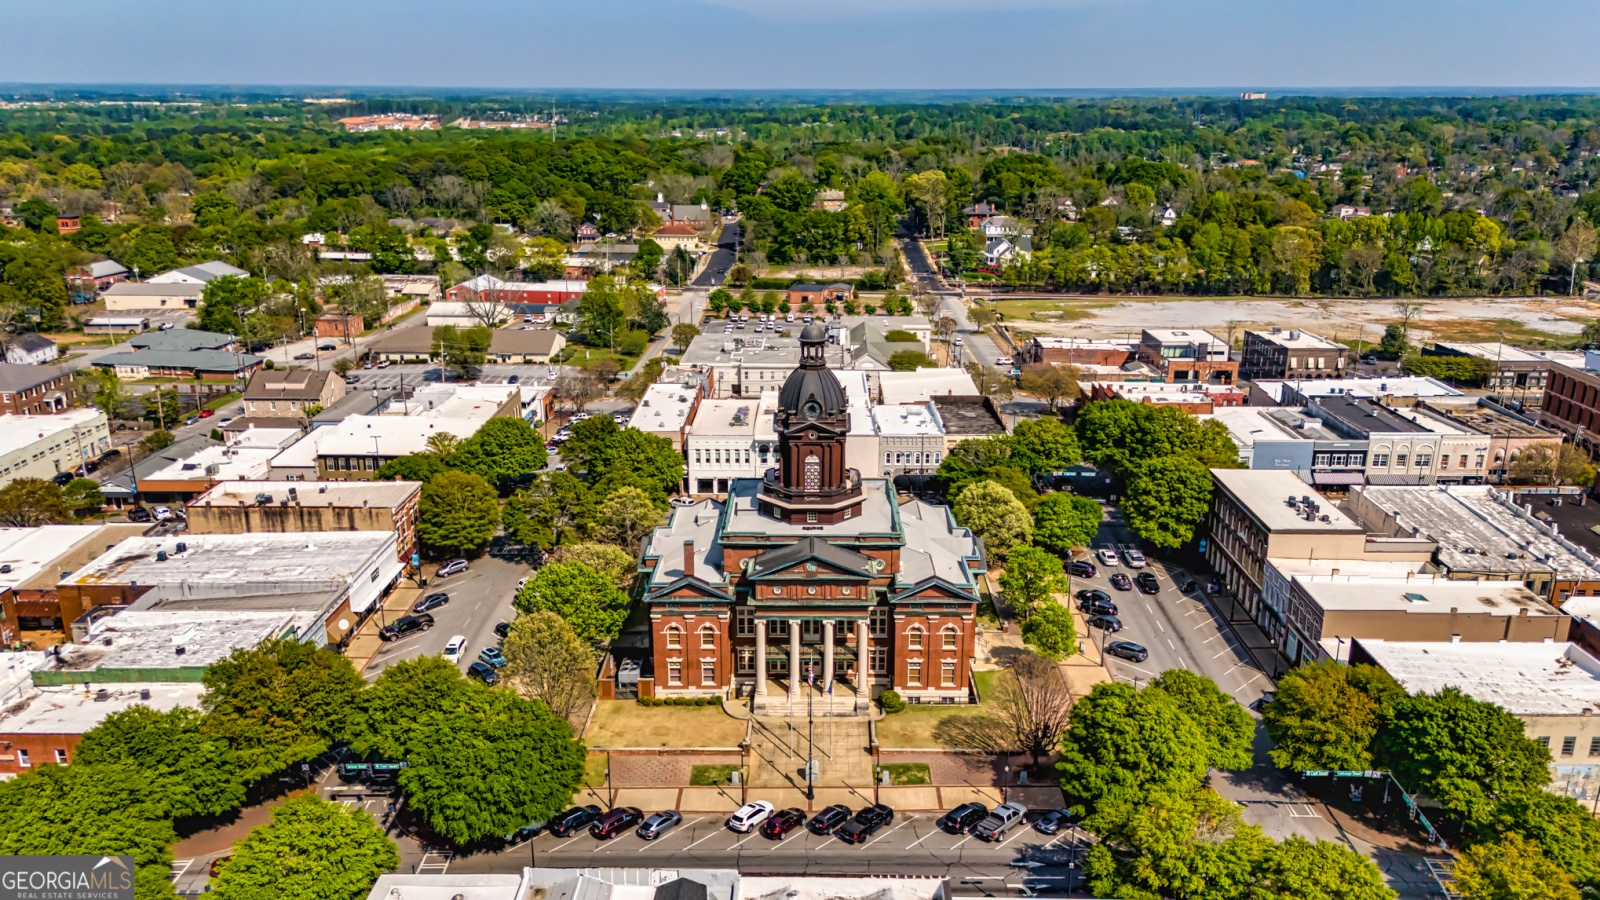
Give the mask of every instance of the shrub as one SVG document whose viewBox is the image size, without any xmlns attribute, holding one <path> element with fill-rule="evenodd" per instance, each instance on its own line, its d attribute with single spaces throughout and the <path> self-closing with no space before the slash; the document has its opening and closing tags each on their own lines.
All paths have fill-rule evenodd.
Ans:
<svg viewBox="0 0 1600 900">
<path fill-rule="evenodd" d="M 907 704 L 895 690 L 885 690 L 878 698 L 880 705 L 886 714 L 892 714 L 902 711 L 906 708 Z"/>
</svg>

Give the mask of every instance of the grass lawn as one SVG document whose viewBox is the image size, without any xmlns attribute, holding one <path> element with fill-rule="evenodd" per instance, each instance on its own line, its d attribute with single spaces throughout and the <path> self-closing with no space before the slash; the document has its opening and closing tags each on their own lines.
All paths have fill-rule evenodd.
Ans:
<svg viewBox="0 0 1600 900">
<path fill-rule="evenodd" d="M 738 764 L 696 765 L 691 768 L 690 786 L 718 786 L 730 784 L 733 773 L 741 768 Z"/>
<path fill-rule="evenodd" d="M 215 410 L 239 400 L 242 396 L 242 392 L 231 392 L 205 404 L 205 408 Z"/>
<path fill-rule="evenodd" d="M 982 714 L 986 709 L 981 703 L 976 706 L 911 705 L 901 712 L 886 716 L 876 723 L 876 735 L 881 746 L 888 749 L 944 749 L 949 747 L 934 736 L 941 721 L 951 717 Z M 996 681 L 1004 674 L 998 671 L 975 672 L 980 697 L 989 697 Z"/>
<path fill-rule="evenodd" d="M 881 783 L 882 773 L 889 772 L 891 785 L 925 785 L 931 783 L 931 773 L 929 765 L 925 763 L 899 763 L 876 766 L 874 774 L 874 784 Z"/>
<path fill-rule="evenodd" d="M 589 747 L 703 747 L 734 748 L 745 738 L 746 723 L 723 712 L 720 706 L 696 707 L 644 707 L 632 700 L 598 701 L 584 740 Z"/>
<path fill-rule="evenodd" d="M 607 755 L 602 753 L 591 753 L 586 758 L 582 786 L 593 788 L 604 788 L 606 783 L 607 761 Z"/>
<path fill-rule="evenodd" d="M 639 357 L 626 355 L 604 348 L 597 348 L 580 345 L 569 345 L 561 355 L 562 363 L 583 368 L 589 368 L 598 364 L 604 360 L 611 360 L 617 365 L 620 372 L 628 372 L 637 362 Z"/>
</svg>

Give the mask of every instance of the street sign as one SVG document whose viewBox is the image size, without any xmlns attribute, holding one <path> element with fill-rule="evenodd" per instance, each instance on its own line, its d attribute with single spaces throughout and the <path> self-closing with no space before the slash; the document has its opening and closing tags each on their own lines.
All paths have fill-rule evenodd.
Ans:
<svg viewBox="0 0 1600 900">
<path fill-rule="evenodd" d="M 1201 538 L 1199 541 L 1198 549 L 1200 553 L 1204 554 L 1207 550 L 1207 539 Z"/>
<path fill-rule="evenodd" d="M 1332 774 L 1332 770 L 1303 770 L 1302 775 L 1308 777 L 1324 777 Z"/>
<path fill-rule="evenodd" d="M 1370 777 L 1370 773 L 1363 770 L 1338 770 L 1333 772 L 1333 777 L 1338 778 L 1344 777 L 1349 778 Z"/>
</svg>

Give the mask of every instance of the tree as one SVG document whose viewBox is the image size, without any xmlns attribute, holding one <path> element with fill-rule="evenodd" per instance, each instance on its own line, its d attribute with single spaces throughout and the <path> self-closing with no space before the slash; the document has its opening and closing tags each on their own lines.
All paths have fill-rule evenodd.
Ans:
<svg viewBox="0 0 1600 900">
<path fill-rule="evenodd" d="M 418 535 L 425 547 L 445 553 L 467 553 L 479 550 L 493 538 L 501 516 L 496 491 L 481 476 L 468 472 L 446 471 L 438 474 L 424 485 L 419 503 Z"/>
<path fill-rule="evenodd" d="M 235 749 L 242 782 L 253 783 L 293 765 L 315 758 L 348 733 L 351 711 L 364 684 L 348 660 L 333 651 L 286 638 L 267 642 L 255 648 L 240 648 L 207 668 L 203 676 L 205 718 L 201 731 L 226 742 Z"/>
<path fill-rule="evenodd" d="M 507 661 L 504 671 L 507 683 L 525 699 L 542 701 L 557 717 L 571 722 L 593 702 L 596 690 L 594 673 L 595 655 L 592 646 L 577 635 L 570 624 L 558 614 L 547 610 L 517 617 L 501 649 Z"/>
<path fill-rule="evenodd" d="M 940 236 L 944 234 L 951 187 L 949 180 L 943 171 L 936 169 L 929 170 L 906 176 L 903 181 L 904 192 L 918 210 L 929 234 L 933 236 Z"/>
<path fill-rule="evenodd" d="M 1159 548 L 1175 549 L 1189 543 L 1197 526 L 1209 511 L 1213 484 L 1211 473 L 1202 462 L 1183 456 L 1167 456 L 1149 460 L 1136 467 L 1128 481 L 1122 509 L 1131 528 L 1142 538 Z"/>
<path fill-rule="evenodd" d="M 485 365 L 493 334 L 489 327 L 480 325 L 464 329 L 451 325 L 441 325 L 434 329 L 430 354 L 438 359 L 442 366 L 462 376 L 468 375 Z"/>
<path fill-rule="evenodd" d="M 1090 402 L 1078 414 L 1075 424 L 1076 435 L 1087 461 L 1097 466 L 1110 468 L 1129 476 L 1139 463 L 1161 456 L 1185 456 L 1209 468 L 1240 467 L 1237 448 L 1222 423 L 1213 420 L 1202 422 L 1172 406 L 1155 406 L 1116 399 Z"/>
<path fill-rule="evenodd" d="M 1041 363 L 1025 366 L 1019 382 L 1020 388 L 1045 400 L 1052 411 L 1056 410 L 1062 400 L 1068 400 L 1078 396 L 1080 373 L 1074 366 Z"/>
<path fill-rule="evenodd" d="M 123 409 L 127 406 L 129 396 L 114 368 L 102 368 L 95 371 L 96 387 L 92 403 L 110 420 L 121 417 Z"/>
<path fill-rule="evenodd" d="M 71 521 L 74 516 L 74 510 L 63 494 L 62 488 L 51 482 L 35 478 L 20 478 L 0 488 L 0 524 L 12 527 L 36 527 L 47 524 L 59 524 Z"/>
<path fill-rule="evenodd" d="M 587 419 L 572 430 L 572 436 L 563 448 L 563 456 L 581 463 L 596 491 L 603 496 L 619 486 L 632 485 L 642 488 L 659 506 L 664 506 L 667 493 L 676 489 L 682 482 L 685 467 L 683 454 L 673 446 L 669 439 L 632 428 L 620 429 L 607 416 Z M 606 424 L 591 428 L 584 427 L 598 421 Z"/>
<path fill-rule="evenodd" d="M 597 276 L 588 282 L 585 292 L 579 302 L 579 316 L 582 329 L 592 338 L 590 343 L 614 349 L 617 337 L 626 325 L 628 316 L 623 296 L 616 281 L 610 276 Z"/>
<path fill-rule="evenodd" d="M 394 458 L 382 464 L 375 473 L 376 478 L 382 480 L 413 481 L 426 483 L 442 472 L 449 471 L 449 467 L 439 455 L 432 453 L 419 453 Z"/>
<path fill-rule="evenodd" d="M 1536 444 L 1526 447 L 1511 460 L 1508 476 L 1514 484 L 1548 485 L 1574 485 L 1589 486 L 1594 484 L 1596 472 L 1586 453 L 1574 445 L 1554 442 Z"/>
<path fill-rule="evenodd" d="M 607 576 L 579 562 L 563 562 L 546 565 L 517 593 L 515 607 L 525 613 L 548 611 L 558 614 L 569 623 L 580 638 L 592 642 L 608 641 L 618 634 L 627 614 L 629 599 Z"/>
<path fill-rule="evenodd" d="M 1385 708 L 1406 694 L 1403 688 L 1381 668 L 1362 664 L 1348 665 L 1329 659 L 1292 668 L 1279 682 L 1273 700 L 1263 708 L 1263 719 L 1274 746 L 1269 755 L 1279 768 L 1294 771 L 1311 769 L 1362 770 L 1373 768 L 1372 747 Z"/>
<path fill-rule="evenodd" d="M 935 361 L 924 352 L 913 350 L 902 350 L 892 353 L 887 362 L 890 369 L 897 372 L 906 372 L 915 371 L 920 368 L 932 368 L 936 366 Z"/>
<path fill-rule="evenodd" d="M 996 680 L 984 701 L 985 713 L 947 717 L 936 726 L 934 737 L 947 745 L 1001 752 L 1021 751 L 1031 754 L 1035 766 L 1059 745 L 1070 721 L 1073 697 L 1055 662 L 1036 653 L 1026 652 L 1014 656 L 1006 663 L 1005 674 Z"/>
<path fill-rule="evenodd" d="M 1245 770 L 1251 767 L 1255 723 L 1242 706 L 1231 696 L 1225 693 L 1209 678 L 1185 669 L 1163 671 L 1149 686 L 1168 694 L 1200 729 L 1211 746 L 1209 761 L 1210 767 L 1233 770 Z"/>
<path fill-rule="evenodd" d="M 243 319 L 264 304 L 269 294 L 267 283 L 263 279 L 241 276 L 222 276 L 204 284 L 198 321 L 200 329 L 237 336 L 241 332 Z"/>
<path fill-rule="evenodd" d="M 1011 378 L 994 369 L 977 362 L 968 362 L 963 368 L 972 379 L 978 393 L 991 398 L 997 403 L 1009 402 L 1014 395 L 1015 386 Z"/>
<path fill-rule="evenodd" d="M 510 479 L 543 470 L 549 462 L 544 440 L 525 419 L 515 416 L 493 418 L 483 424 L 475 434 L 460 443 L 448 457 L 447 464 L 452 468 L 478 475 L 491 485 L 502 485 Z"/>
<path fill-rule="evenodd" d="M 619 589 L 626 591 L 633 582 L 637 574 L 638 561 L 635 555 L 617 545 L 597 542 L 582 542 L 561 547 L 551 558 L 556 562 L 580 562 L 609 577 Z"/>
<path fill-rule="evenodd" d="M 1374 745 L 1376 762 L 1390 769 L 1408 789 L 1419 790 L 1438 801 L 1443 808 L 1461 816 L 1470 828 L 1482 828 L 1494 820 L 1499 803 L 1520 793 L 1544 787 L 1550 781 L 1548 749 L 1528 737 L 1520 720 L 1499 706 L 1469 697 L 1457 688 L 1450 686 L 1438 692 L 1398 698 L 1386 710 Z"/>
<path fill-rule="evenodd" d="M 699 328 L 691 323 L 684 322 L 674 325 L 671 331 L 671 343 L 682 352 L 686 350 L 697 336 L 701 333 Z"/>
<path fill-rule="evenodd" d="M 63 500 L 73 512 L 74 515 L 88 515 L 101 509 L 106 504 L 99 484 L 90 478 L 75 478 L 62 489 Z"/>
<path fill-rule="evenodd" d="M 615 393 L 618 398 L 637 404 L 641 401 L 651 386 L 659 381 L 666 366 L 663 359 L 658 356 L 650 359 L 616 389 Z"/>
<path fill-rule="evenodd" d="M 405 761 L 429 736 L 429 720 L 441 710 L 451 709 L 458 705 L 460 695 L 472 687 L 455 665 L 437 654 L 397 662 L 385 668 L 373 684 L 360 695 L 352 720 L 350 741 L 352 752 L 363 756 L 373 754 L 387 761 Z"/>
<path fill-rule="evenodd" d="M 137 897 L 174 898 L 169 881 L 171 856 L 169 847 L 177 838 L 171 823 L 168 794 L 141 767 L 126 764 L 74 765 L 42 765 L 0 784 L 0 855 L 132 855 L 135 865 L 135 889 Z"/>
<path fill-rule="evenodd" d="M 1004 570 L 999 579 L 1006 603 L 1021 613 L 1021 618 L 1027 618 L 1042 607 L 1055 604 L 1054 595 L 1066 592 L 1069 588 L 1064 572 L 1062 559 L 1035 546 L 1014 546 L 1007 557 Z"/>
<path fill-rule="evenodd" d="M 555 394 L 571 403 L 575 412 L 582 412 L 586 405 L 605 396 L 606 383 L 593 372 L 582 369 L 569 369 L 557 377 L 554 386 Z M 609 422 L 609 416 L 600 418 Z M 597 421 L 593 419 L 586 421 Z"/>
<path fill-rule="evenodd" d="M 502 519 L 505 533 L 519 543 L 549 551 L 569 541 L 576 540 L 580 528 L 592 519 L 594 503 L 591 493 L 583 483 L 566 471 L 543 473 L 527 488 L 513 495 L 506 504 Z"/>
<path fill-rule="evenodd" d="M 595 517 L 595 531 L 602 539 L 620 547 L 636 548 L 645 536 L 650 533 L 661 520 L 661 512 L 645 491 L 637 487 L 625 486 L 617 489 L 597 507 Z"/>
<path fill-rule="evenodd" d="M 1392 324 L 1387 325 L 1378 347 L 1379 352 L 1389 359 L 1402 359 L 1410 349 L 1406 328 L 1399 324 Z"/>
<path fill-rule="evenodd" d="M 1075 624 L 1071 611 L 1058 603 L 1049 602 L 1038 606 L 1022 624 L 1021 631 L 1024 641 L 1042 655 L 1053 660 L 1074 654 L 1077 650 Z"/>
<path fill-rule="evenodd" d="M 695 272 L 695 261 L 686 248 L 680 245 L 674 248 L 665 261 L 662 270 L 665 283 L 675 286 L 682 286 L 687 284 L 693 279 Z"/>
<path fill-rule="evenodd" d="M 157 425 L 163 430 L 176 426 L 182 421 L 182 406 L 180 397 L 175 389 L 156 389 L 143 396 L 144 418 L 148 421 Z"/>
<path fill-rule="evenodd" d="M 1158 690 L 1138 690 L 1127 684 L 1100 683 L 1073 705 L 1070 727 L 1063 742 L 1060 766 L 1063 791 L 1091 809 L 1086 825 L 1096 831 L 1126 816 L 1130 807 L 1146 806 L 1155 795 L 1187 796 L 1200 787 L 1209 767 L 1207 740 L 1201 730 L 1170 695 Z"/>
<path fill-rule="evenodd" d="M 73 765 L 85 766 L 129 764 L 142 768 L 163 792 L 167 792 L 172 815 L 177 818 L 201 815 L 218 815 L 244 805 L 246 787 L 239 774 L 234 754 L 228 743 L 202 734 L 203 715 L 197 710 L 183 706 L 163 713 L 141 704 L 112 714 L 84 735 L 74 751 Z"/>
<path fill-rule="evenodd" d="M 638 243 L 636 252 L 631 262 L 631 267 L 641 277 L 647 280 L 653 279 L 663 260 L 664 251 L 660 244 L 652 239 L 646 238 Z"/>
<path fill-rule="evenodd" d="M 1107 804 L 1108 812 L 1096 813 L 1101 841 L 1089 854 L 1084 873 L 1090 894 L 1105 897 L 1181 897 L 1193 900 L 1221 900 L 1262 896 L 1250 892 L 1260 867 L 1273 846 L 1260 829 L 1243 823 L 1240 806 L 1205 788 L 1184 791 L 1158 792 L 1141 804 Z"/>
<path fill-rule="evenodd" d="M 1569 875 L 1541 852 L 1538 846 L 1514 834 L 1507 834 L 1497 842 L 1480 843 L 1467 848 L 1456 861 L 1451 887 L 1465 900 L 1577 900 L 1582 896 Z"/>
<path fill-rule="evenodd" d="M 138 446 L 140 452 L 148 455 L 156 453 L 169 447 L 175 440 L 171 432 L 163 429 L 152 432 L 141 440 Z"/>
<path fill-rule="evenodd" d="M 354 361 L 348 358 L 340 358 L 333 363 L 333 373 L 342 379 L 354 369 L 356 365 Z"/>
<path fill-rule="evenodd" d="M 1568 269 L 1569 283 L 1569 295 L 1577 295 L 1577 265 L 1593 260 L 1597 247 L 1597 233 L 1595 227 L 1581 218 L 1574 220 L 1568 228 L 1552 245 L 1553 262 Z"/>
<path fill-rule="evenodd" d="M 964 488 L 956 495 L 953 510 L 956 520 L 982 539 L 989 552 L 1003 559 L 1014 546 L 1025 544 L 1031 539 L 1032 521 L 1027 509 L 1010 490 L 991 481 L 977 481 Z"/>
<path fill-rule="evenodd" d="M 1033 542 L 1065 557 L 1075 548 L 1088 546 L 1096 536 L 1104 512 L 1099 503 L 1091 499 L 1073 494 L 1059 492 L 1048 494 L 1033 509 Z"/>
<path fill-rule="evenodd" d="M 458 846 L 509 833 L 532 822 L 549 820 L 571 802 L 584 771 L 585 749 L 573 736 L 569 723 L 552 715 L 544 705 L 524 699 L 513 692 L 470 685 L 458 695 L 458 703 L 427 718 L 422 740 L 410 753 L 398 779 L 410 809 L 419 815 L 437 835 Z"/>
<path fill-rule="evenodd" d="M 1076 434 L 1057 418 L 1025 419 L 1017 424 L 1011 437 L 1012 460 L 1032 475 L 1041 475 L 1061 471 L 1080 462 L 1082 457 Z"/>
<path fill-rule="evenodd" d="M 232 855 L 221 868 L 211 891 L 220 900 L 356 900 L 365 897 L 380 876 L 392 872 L 400 864 L 396 846 L 367 812 L 313 796 L 298 796 L 272 810 L 270 823 L 257 827 L 235 845 Z"/>
<path fill-rule="evenodd" d="M 1546 790 L 1528 789 L 1500 802 L 1495 828 L 1518 835 L 1538 845 L 1542 853 L 1561 867 L 1586 894 L 1593 893 L 1600 885 L 1600 823 L 1589 808 L 1569 796 L 1559 796 Z"/>
</svg>

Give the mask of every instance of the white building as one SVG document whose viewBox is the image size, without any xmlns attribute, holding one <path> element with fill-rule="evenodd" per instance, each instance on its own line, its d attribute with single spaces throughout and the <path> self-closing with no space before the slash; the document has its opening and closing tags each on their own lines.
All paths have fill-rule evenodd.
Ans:
<svg viewBox="0 0 1600 900">
<path fill-rule="evenodd" d="M 22 478 L 49 480 L 61 473 L 75 471 L 87 460 L 102 455 L 111 446 L 106 416 L 96 408 L 82 408 L 46 416 L 21 416 L 9 414 L 0 416 L 0 486 Z"/>
<path fill-rule="evenodd" d="M 5 362 L 13 364 L 32 365 L 43 365 L 55 361 L 60 355 L 56 343 L 43 335 L 32 333 L 26 333 L 13 336 L 5 349 Z"/>
<path fill-rule="evenodd" d="M 693 494 L 725 494 L 733 478 L 759 478 L 777 462 L 778 445 L 774 417 L 779 393 L 771 389 L 754 400 L 744 399 L 708 400 L 701 402 L 686 430 L 684 441 L 687 484 Z"/>
<path fill-rule="evenodd" d="M 875 374 L 881 402 L 886 405 L 916 404 L 925 403 L 936 395 L 973 396 L 980 393 L 970 375 L 960 368 L 921 368 L 910 372 L 884 372 Z"/>
<path fill-rule="evenodd" d="M 149 284 L 186 284 L 203 285 L 219 277 L 249 277 L 249 272 L 219 261 L 211 261 L 158 274 L 145 280 Z"/>
<path fill-rule="evenodd" d="M 946 437 L 942 423 L 929 404 L 907 404 L 903 405 L 881 405 L 872 407 L 871 414 L 878 437 L 880 464 L 870 475 L 864 470 L 863 476 L 929 475 L 936 472 L 943 457 Z"/>
<path fill-rule="evenodd" d="M 671 440 L 675 449 L 682 450 L 685 445 L 685 430 L 703 401 L 703 390 L 697 385 L 681 383 L 657 383 L 650 386 L 629 420 L 628 427 Z"/>
</svg>

